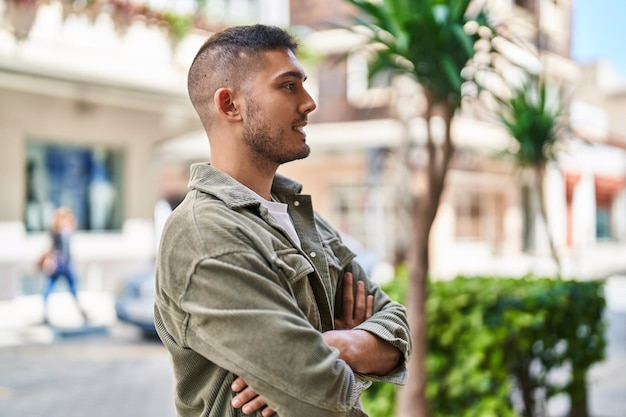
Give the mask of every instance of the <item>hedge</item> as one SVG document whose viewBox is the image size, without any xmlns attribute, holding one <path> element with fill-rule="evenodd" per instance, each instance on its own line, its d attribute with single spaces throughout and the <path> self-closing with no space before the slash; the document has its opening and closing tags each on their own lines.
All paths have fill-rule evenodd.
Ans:
<svg viewBox="0 0 626 417">
<path fill-rule="evenodd" d="M 603 317 L 605 303 L 602 281 L 572 281 L 528 276 L 521 278 L 484 277 L 458 277 L 454 280 L 430 282 L 427 306 L 427 396 L 432 417 L 535 417 L 543 415 L 547 400 L 558 394 L 569 395 L 571 405 L 570 417 L 587 417 L 587 400 L 586 377 L 590 366 L 604 359 L 606 324 Z M 365 410 L 373 417 L 392 417 L 394 412 L 395 386 L 376 384 L 362 395 Z M 407 273 L 402 269 L 395 281 L 385 286 L 385 290 L 395 299 L 401 302 L 406 289 Z M 567 378 L 554 378 L 557 372 Z"/>
</svg>

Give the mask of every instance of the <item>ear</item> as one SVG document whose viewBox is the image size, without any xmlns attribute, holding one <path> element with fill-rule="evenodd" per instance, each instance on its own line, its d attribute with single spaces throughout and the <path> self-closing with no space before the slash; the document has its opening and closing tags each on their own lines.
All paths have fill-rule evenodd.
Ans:
<svg viewBox="0 0 626 417">
<path fill-rule="evenodd" d="M 220 88 L 215 92 L 214 99 L 214 103 L 217 110 L 219 114 L 223 115 L 227 120 L 232 121 L 240 121 L 241 119 L 240 109 L 238 107 L 235 102 L 234 93 L 231 89 L 227 88 Z"/>
</svg>

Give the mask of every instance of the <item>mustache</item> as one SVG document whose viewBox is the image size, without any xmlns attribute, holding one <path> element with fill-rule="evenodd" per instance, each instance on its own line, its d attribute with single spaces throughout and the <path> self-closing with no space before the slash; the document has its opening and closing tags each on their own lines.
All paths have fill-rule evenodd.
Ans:
<svg viewBox="0 0 626 417">
<path fill-rule="evenodd" d="M 308 116 L 306 115 L 304 115 L 295 120 L 293 124 L 308 124 Z"/>
</svg>

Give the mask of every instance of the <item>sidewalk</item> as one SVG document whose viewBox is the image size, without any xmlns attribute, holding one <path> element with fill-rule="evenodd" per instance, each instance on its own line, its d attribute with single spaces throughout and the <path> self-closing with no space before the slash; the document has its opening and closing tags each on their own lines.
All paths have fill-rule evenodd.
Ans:
<svg viewBox="0 0 626 417">
<path fill-rule="evenodd" d="M 626 417 L 626 275 L 616 275 L 608 279 L 605 285 L 605 296 L 607 303 L 606 317 L 608 322 L 606 337 L 607 342 L 606 359 L 592 367 L 588 376 L 589 390 L 589 404 L 591 416 L 596 417 Z"/>
<path fill-rule="evenodd" d="M 116 322 L 113 297 L 109 294 L 103 293 L 81 292 L 79 298 L 90 319 L 89 325 L 85 327 L 72 298 L 69 293 L 53 293 L 49 301 L 51 327 L 43 324 L 43 307 L 41 295 L 22 296 L 10 301 L 0 301 L 0 348 L 31 343 L 50 344 L 57 338 L 93 331 L 103 331 Z M 594 417 L 626 417 L 626 274 L 608 278 L 605 288 L 605 295 L 607 302 L 607 318 L 608 322 L 606 360 L 594 366 L 589 373 L 589 401 L 590 415 Z M 569 407 L 566 397 L 557 397 L 548 403 L 548 413 L 550 417 L 564 417 Z"/>
<path fill-rule="evenodd" d="M 43 323 L 43 300 L 41 295 L 29 295 L 17 297 L 12 300 L 0 301 L 0 347 L 13 346 L 31 343 L 39 343 L 43 344 L 52 343 L 58 336 L 84 333 L 105 332 L 107 327 L 116 321 L 113 298 L 110 294 L 94 292 L 79 292 L 79 299 L 89 318 L 89 322 L 85 323 L 81 316 L 71 295 L 67 292 L 51 293 L 49 300 L 49 326 Z"/>
</svg>

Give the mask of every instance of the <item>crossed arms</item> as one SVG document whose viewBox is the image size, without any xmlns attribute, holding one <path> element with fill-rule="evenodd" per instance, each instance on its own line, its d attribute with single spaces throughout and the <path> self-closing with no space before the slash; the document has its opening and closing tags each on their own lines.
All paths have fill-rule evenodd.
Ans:
<svg viewBox="0 0 626 417">
<path fill-rule="evenodd" d="M 353 291 L 353 276 L 349 272 L 344 275 L 343 286 L 343 299 L 341 317 L 334 319 L 335 329 L 322 334 L 324 341 L 329 347 L 337 349 L 339 353 L 339 358 L 345 361 L 355 373 L 384 376 L 394 370 L 399 364 L 403 357 L 402 352 L 396 347 L 367 331 L 354 328 L 371 317 L 373 313 L 373 295 L 366 295 L 365 284 L 361 281 L 356 282 L 356 297 Z M 264 417 L 270 417 L 276 412 L 266 403 L 265 399 L 250 387 L 242 377 L 238 377 L 231 385 L 232 390 L 236 393 L 231 403 L 234 408 L 241 408 L 246 415 L 259 410 Z"/>
<path fill-rule="evenodd" d="M 394 302 L 373 283 L 369 282 L 357 263 L 344 267 L 353 274 L 346 274 L 335 295 L 335 322 L 322 298 L 317 305 L 310 304 L 314 295 L 308 277 L 312 266 L 295 253 L 287 252 L 270 263 L 247 247 L 240 251 L 229 250 L 222 256 L 211 254 L 198 260 L 194 245 L 185 245 L 179 257 L 164 257 L 160 270 L 167 280 L 157 281 L 156 316 L 161 322 L 159 328 L 172 356 L 177 387 L 179 410 L 191 410 L 186 415 L 207 407 L 205 400 L 216 400 L 217 407 L 239 407 L 245 414 L 256 409 L 265 416 L 273 414 L 274 410 L 265 410 L 266 399 L 284 417 L 292 416 L 361 417 L 365 415 L 356 405 L 360 394 L 369 384 L 372 379 L 402 384 L 406 381 L 406 370 L 400 357 L 406 359 L 410 351 L 410 340 L 404 307 Z M 226 370 L 244 378 L 232 386 L 232 380 L 226 381 Z M 231 404 L 233 390 L 238 393 L 238 403 Z M 195 361 L 200 365 L 190 370 L 188 364 Z M 327 320 L 324 324 L 311 322 L 317 318 Z M 186 271 L 180 265 L 193 265 Z M 206 381 L 208 385 L 198 385 L 199 380 Z M 223 247 L 212 247 L 216 252 Z M 318 329 L 331 329 L 321 333 Z M 355 295 L 350 298 L 353 286 Z"/>
</svg>

